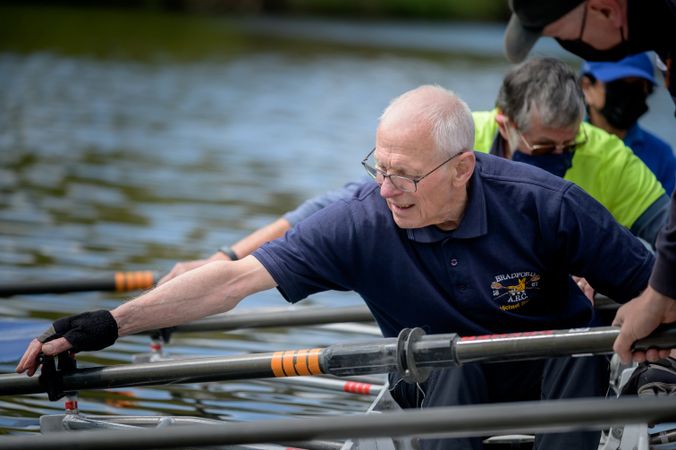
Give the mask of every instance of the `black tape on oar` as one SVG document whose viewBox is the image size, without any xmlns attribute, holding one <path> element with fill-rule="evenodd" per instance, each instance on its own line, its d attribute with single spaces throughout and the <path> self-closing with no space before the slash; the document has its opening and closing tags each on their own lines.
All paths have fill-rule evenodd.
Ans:
<svg viewBox="0 0 676 450">
<path fill-rule="evenodd" d="M 67 395 L 74 394 L 71 392 L 65 392 L 63 388 L 63 374 L 75 371 L 77 367 L 76 361 L 72 352 L 68 351 L 62 353 L 57 356 L 58 364 L 58 368 L 54 357 L 45 355 L 42 352 L 39 357 L 42 365 L 41 373 L 39 377 L 39 383 L 45 390 L 50 401 L 55 401 Z"/>
<path fill-rule="evenodd" d="M 151 339 L 156 340 L 161 340 L 165 344 L 169 343 L 173 334 L 176 330 L 176 327 L 165 327 L 167 328 L 162 328 L 151 332 Z"/>
<path fill-rule="evenodd" d="M 425 333 L 422 328 L 412 328 L 414 329 L 405 328 L 399 333 L 397 344 L 397 368 L 402 379 L 408 383 L 417 383 L 424 382 L 429 376 L 431 369 L 418 367 L 415 360 L 415 356 L 413 346 Z"/>
</svg>

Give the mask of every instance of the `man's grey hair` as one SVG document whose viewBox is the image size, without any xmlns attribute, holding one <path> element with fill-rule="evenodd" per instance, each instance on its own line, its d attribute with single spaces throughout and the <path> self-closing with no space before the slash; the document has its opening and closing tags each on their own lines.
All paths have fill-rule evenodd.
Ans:
<svg viewBox="0 0 676 450">
<path fill-rule="evenodd" d="M 552 58 L 536 58 L 527 61 L 510 70 L 504 78 L 495 105 L 523 132 L 527 132 L 534 112 L 544 126 L 552 128 L 570 128 L 578 124 L 582 119 L 585 111 L 582 91 L 575 72 L 565 62 Z"/>
<path fill-rule="evenodd" d="M 392 120 L 404 120 L 408 123 L 419 123 L 431 126 L 433 138 L 439 151 L 448 154 L 449 157 L 462 151 L 474 149 L 474 124 L 471 112 L 467 104 L 453 92 L 437 85 L 424 85 L 409 91 L 394 99 L 384 111 L 380 118 L 380 123 Z"/>
</svg>

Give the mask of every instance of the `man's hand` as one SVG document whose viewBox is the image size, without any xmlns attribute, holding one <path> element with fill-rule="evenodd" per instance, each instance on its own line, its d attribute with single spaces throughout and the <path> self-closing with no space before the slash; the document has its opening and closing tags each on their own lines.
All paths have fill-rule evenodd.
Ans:
<svg viewBox="0 0 676 450">
<path fill-rule="evenodd" d="M 28 376 L 33 376 L 39 365 L 39 356 L 41 352 L 49 356 L 55 356 L 73 347 L 68 340 L 62 337 L 44 344 L 37 339 L 38 338 L 32 340 L 16 368 L 16 373 L 22 373 L 26 372 Z"/>
<path fill-rule="evenodd" d="M 26 372 L 28 376 L 33 376 L 39 365 L 39 356 L 40 352 L 53 356 L 72 348 L 76 351 L 87 350 L 100 350 L 113 344 L 118 337 L 118 328 L 117 323 L 110 312 L 106 310 L 87 312 L 59 319 L 40 336 L 31 342 L 16 368 L 17 374 Z"/>
<path fill-rule="evenodd" d="M 631 361 L 642 362 L 646 360 L 655 361 L 662 358 L 666 358 L 669 354 L 669 350 L 650 349 L 646 352 L 637 351 L 632 354 L 631 347 L 635 341 L 647 336 L 657 328 L 660 324 L 676 322 L 676 301 L 656 291 L 649 286 L 640 296 L 620 307 L 612 324 L 621 327 L 620 333 L 615 342 L 613 348 L 623 362 L 627 363 Z"/>
<path fill-rule="evenodd" d="M 184 273 L 200 267 L 204 265 L 213 261 L 222 260 L 230 260 L 226 255 L 220 252 L 218 252 L 206 259 L 188 261 L 176 263 L 169 273 L 164 276 L 159 280 L 158 285 L 160 285 Z"/>
<path fill-rule="evenodd" d="M 593 287 L 589 284 L 585 278 L 580 277 L 572 276 L 573 280 L 574 280 L 578 287 L 592 303 L 592 306 L 594 303 L 594 297 L 595 291 Z"/>
</svg>

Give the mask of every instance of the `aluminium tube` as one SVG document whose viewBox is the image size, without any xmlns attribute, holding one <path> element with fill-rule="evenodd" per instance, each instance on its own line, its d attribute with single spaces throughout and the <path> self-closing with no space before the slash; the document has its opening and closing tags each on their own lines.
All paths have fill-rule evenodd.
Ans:
<svg viewBox="0 0 676 450">
<path fill-rule="evenodd" d="M 22 281 L 0 284 L 0 297 L 7 297 L 15 295 L 58 293 L 93 291 L 113 291 L 124 292 L 151 288 L 156 284 L 159 278 L 156 274 L 150 271 L 137 271 L 133 272 L 119 272 L 97 276 L 77 279 L 62 279 L 35 281 Z"/>
<path fill-rule="evenodd" d="M 261 327 L 298 326 L 345 322 L 370 322 L 374 320 L 372 315 L 366 306 L 356 306 L 352 307 L 332 308 L 313 307 L 309 308 L 301 308 L 291 311 L 286 310 L 280 311 L 241 313 L 231 313 L 218 315 L 174 327 L 171 331 L 182 332 L 213 331 L 224 331 L 242 328 Z"/>
<path fill-rule="evenodd" d="M 582 399 L 492 404 L 437 408 L 333 417 L 303 418 L 217 425 L 193 425 L 171 428 L 116 431 L 110 430 L 75 433 L 52 433 L 48 435 L 6 436 L 0 440 L 0 450 L 60 450 L 64 448 L 100 450 L 125 448 L 131 450 L 243 444 L 370 437 L 429 436 L 463 437 L 493 434 L 514 434 L 570 431 L 574 429 L 597 430 L 619 425 L 676 421 L 676 397 L 637 398 L 637 396 L 617 399 Z"/>
<path fill-rule="evenodd" d="M 616 327 L 559 331 L 545 331 L 459 338 L 454 334 L 426 335 L 419 329 L 405 329 L 399 338 L 383 338 L 361 343 L 339 344 L 328 347 L 236 356 L 182 360 L 82 369 L 66 372 L 57 372 L 59 387 L 62 391 L 180 383 L 216 381 L 257 378 L 300 376 L 327 374 L 339 376 L 384 373 L 398 371 L 413 374 L 409 379 L 415 381 L 415 375 L 426 375 L 417 368 L 446 367 L 476 361 L 486 362 L 611 352 L 613 342 L 619 331 Z M 0 376 L 0 395 L 17 395 L 47 391 L 47 380 L 14 374 Z M 676 326 L 672 325 L 636 343 L 640 345 L 663 345 L 668 348 L 676 346 Z"/>
</svg>

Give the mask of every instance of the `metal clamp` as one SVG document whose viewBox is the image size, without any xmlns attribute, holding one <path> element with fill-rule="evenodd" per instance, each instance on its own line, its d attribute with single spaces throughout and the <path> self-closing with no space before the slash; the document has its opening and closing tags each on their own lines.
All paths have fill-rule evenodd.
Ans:
<svg viewBox="0 0 676 450">
<path fill-rule="evenodd" d="M 63 374 L 69 372 L 73 371 L 78 367 L 74 357 L 74 353 L 67 351 L 57 355 L 58 362 L 55 364 L 55 358 L 40 353 L 39 358 L 42 365 L 41 373 L 38 379 L 40 384 L 46 391 L 50 401 L 55 401 L 67 395 L 75 395 L 75 391 L 64 391 L 63 386 Z"/>
<path fill-rule="evenodd" d="M 165 344 L 168 344 L 170 341 L 172 336 L 176 329 L 176 327 L 167 327 L 155 330 L 151 333 L 151 339 L 160 341 Z"/>
<path fill-rule="evenodd" d="M 420 338 L 426 334 L 422 328 L 417 327 L 412 329 L 408 328 L 403 329 L 399 334 L 397 344 L 397 356 L 396 354 L 397 367 L 402 379 L 408 383 L 415 383 L 424 382 L 429 376 L 432 368 L 425 368 L 417 367 L 414 353 L 413 346 Z"/>
</svg>

